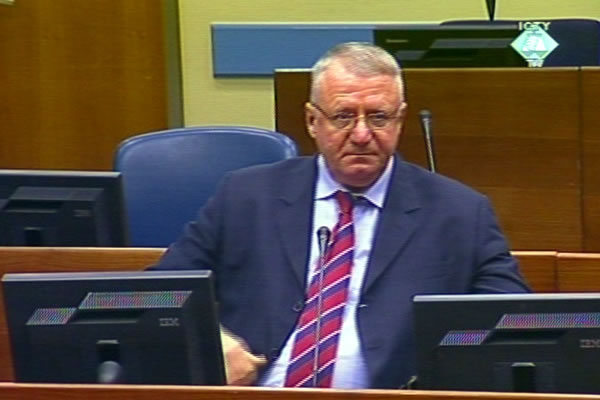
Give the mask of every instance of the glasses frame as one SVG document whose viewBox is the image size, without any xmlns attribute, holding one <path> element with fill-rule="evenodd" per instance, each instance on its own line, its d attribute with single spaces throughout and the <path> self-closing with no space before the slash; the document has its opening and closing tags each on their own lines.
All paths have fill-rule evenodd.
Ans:
<svg viewBox="0 0 600 400">
<path fill-rule="evenodd" d="M 362 113 L 354 116 L 354 118 L 350 119 L 348 124 L 344 126 L 340 126 L 336 121 L 335 116 L 330 115 L 320 107 L 317 103 L 309 102 L 310 105 L 317 110 L 336 128 L 341 130 L 345 130 L 349 131 L 353 129 L 357 126 L 359 119 L 364 118 L 366 124 L 369 129 L 374 131 L 387 129 L 391 123 L 397 121 L 400 117 L 400 112 L 402 108 L 402 104 L 391 114 L 386 114 L 387 119 L 384 126 L 375 126 L 369 118 L 370 115 L 374 115 L 375 113 L 368 114 L 366 113 Z"/>
</svg>

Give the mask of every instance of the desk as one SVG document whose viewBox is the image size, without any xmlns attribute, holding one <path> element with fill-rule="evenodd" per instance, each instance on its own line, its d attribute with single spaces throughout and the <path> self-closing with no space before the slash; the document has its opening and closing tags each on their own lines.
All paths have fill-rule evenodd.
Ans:
<svg viewBox="0 0 600 400">
<path fill-rule="evenodd" d="M 165 249 L 149 248 L 77 248 L 9 247 L 0 247 L 0 276 L 9 272 L 60 272 L 140 270 L 157 261 Z M 584 255 L 549 251 L 528 251 L 526 252 L 513 252 L 519 261 L 525 277 L 535 292 L 554 292 L 559 290 L 578 291 L 600 290 L 600 254 L 588 254 Z M 4 312 L 3 295 L 0 288 L 0 381 L 14 381 L 14 376 L 12 366 L 8 334 Z M 557 269 L 560 262 L 562 272 L 557 275 Z M 573 276 L 579 277 L 573 280 Z"/>
<path fill-rule="evenodd" d="M 543 394 L 476 392 L 427 391 L 381 390 L 356 390 L 352 391 L 338 390 L 308 389 L 275 389 L 244 387 L 145 386 L 107 385 L 53 385 L 0 383 L 0 393 L 3 399 L 10 400 L 103 400 L 107 399 L 116 400 L 160 400 L 164 399 L 175 400 L 304 400 L 308 398 L 322 400 L 539 400 L 543 399 L 562 400 L 600 400 L 599 395 Z"/>
<path fill-rule="evenodd" d="M 553 251 L 515 251 L 511 253 L 518 259 L 522 273 L 533 291 L 538 293 L 549 292 L 554 292 L 558 291 L 558 286 L 556 268 L 558 253 Z"/>
<path fill-rule="evenodd" d="M 594 253 L 559 253 L 556 260 L 557 290 L 561 292 L 600 292 L 600 254 Z"/>
</svg>

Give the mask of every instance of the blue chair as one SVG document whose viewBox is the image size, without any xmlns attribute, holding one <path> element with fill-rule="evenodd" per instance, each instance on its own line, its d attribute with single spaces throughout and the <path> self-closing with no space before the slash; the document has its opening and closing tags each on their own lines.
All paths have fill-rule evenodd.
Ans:
<svg viewBox="0 0 600 400">
<path fill-rule="evenodd" d="M 138 135 L 122 141 L 115 154 L 114 169 L 123 175 L 125 203 L 127 208 L 131 246 L 152 247 L 166 247 L 179 236 L 185 223 L 194 219 L 198 210 L 214 192 L 220 180 L 226 172 L 251 165 L 269 163 L 289 158 L 297 155 L 296 145 L 290 138 L 280 133 L 258 128 L 225 126 L 206 126 L 174 129 Z"/>
</svg>

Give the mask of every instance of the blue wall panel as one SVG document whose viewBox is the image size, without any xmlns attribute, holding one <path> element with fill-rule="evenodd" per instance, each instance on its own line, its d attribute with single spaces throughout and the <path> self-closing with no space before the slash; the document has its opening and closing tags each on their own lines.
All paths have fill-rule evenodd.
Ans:
<svg viewBox="0 0 600 400">
<path fill-rule="evenodd" d="M 321 55 L 335 44 L 348 41 L 354 41 L 373 42 L 373 25 L 311 24 L 212 24 L 213 72 L 215 77 L 228 76 L 271 76 L 276 68 L 310 68 Z"/>
</svg>

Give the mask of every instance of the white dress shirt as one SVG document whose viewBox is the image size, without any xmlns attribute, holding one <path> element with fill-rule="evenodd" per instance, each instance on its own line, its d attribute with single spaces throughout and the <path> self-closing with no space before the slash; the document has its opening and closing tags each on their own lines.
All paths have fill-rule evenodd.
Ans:
<svg viewBox="0 0 600 400">
<path fill-rule="evenodd" d="M 385 200 L 393 166 L 392 156 L 384 172 L 376 182 L 365 192 L 358 194 L 353 211 L 353 219 L 355 235 L 355 246 L 348 298 L 345 306 L 333 375 L 332 387 L 345 389 L 358 388 L 367 388 L 369 384 L 368 374 L 364 358 L 362 354 L 355 313 L 360 305 L 360 294 L 379 216 Z M 316 269 L 319 256 L 318 238 L 316 232 L 319 227 L 326 226 L 332 231 L 338 219 L 338 206 L 334 196 L 337 190 L 349 191 L 333 179 L 322 156 L 318 155 L 318 175 L 315 194 L 312 227 L 313 232 L 308 267 L 307 288 Z M 288 338 L 280 355 L 267 372 L 259 384 L 265 386 L 282 387 L 285 381 L 286 373 L 295 339 L 295 330 Z"/>
</svg>

